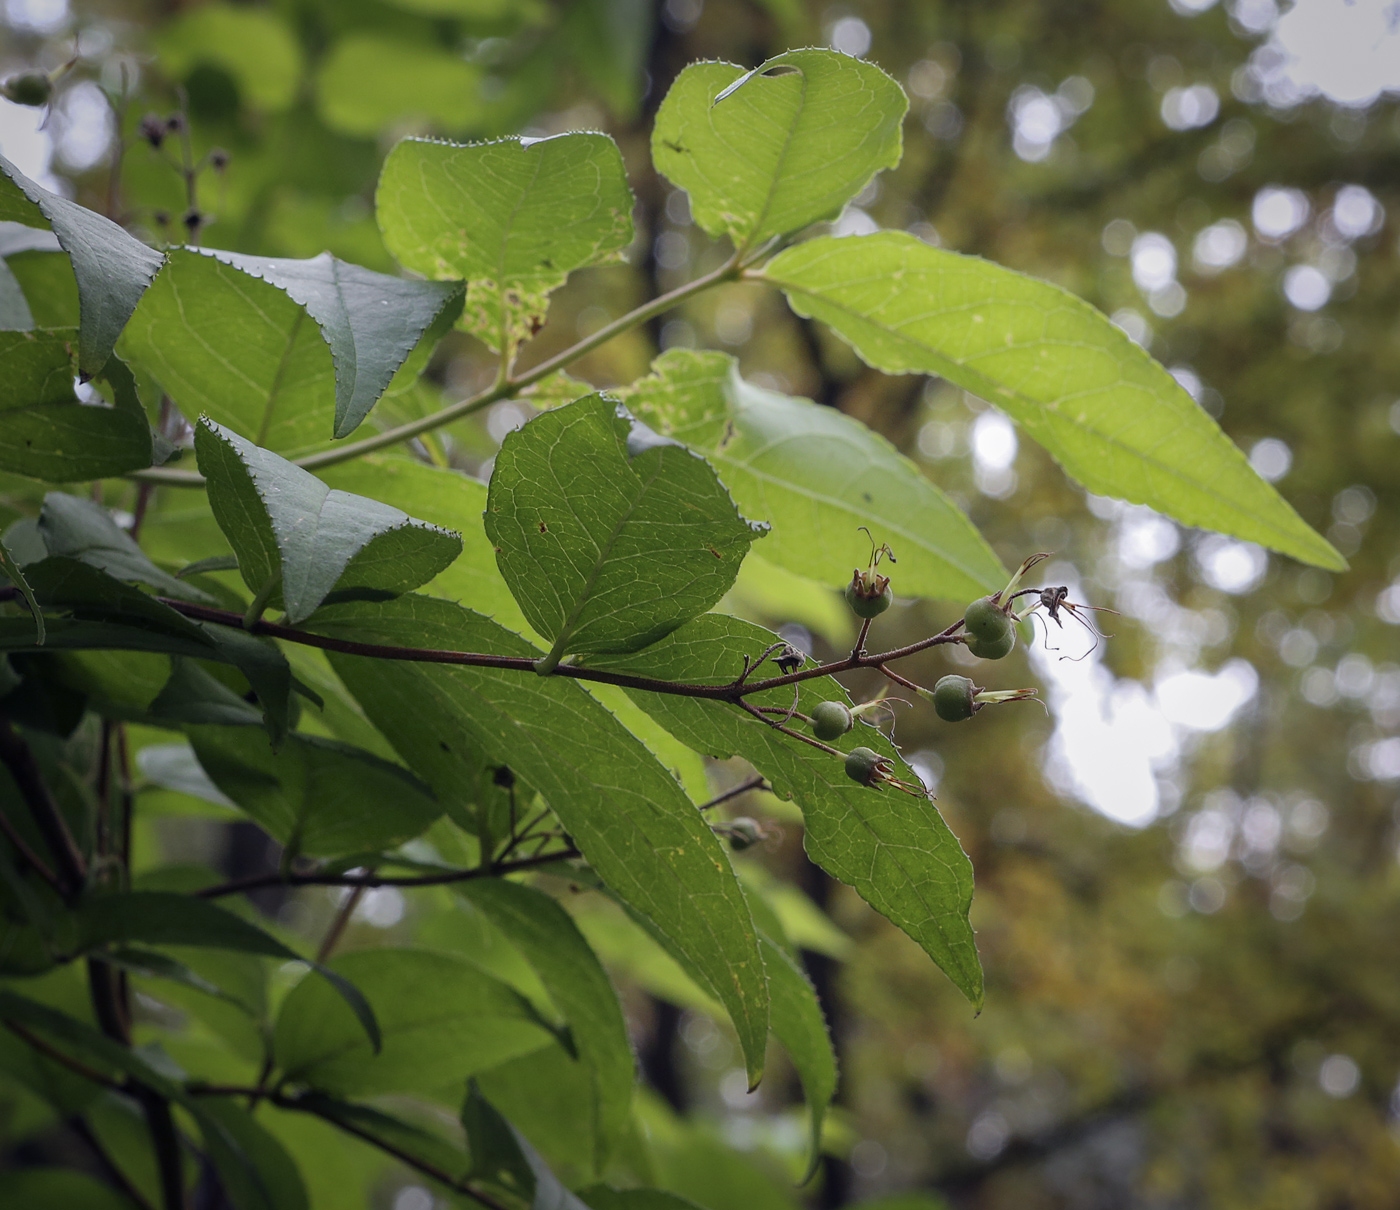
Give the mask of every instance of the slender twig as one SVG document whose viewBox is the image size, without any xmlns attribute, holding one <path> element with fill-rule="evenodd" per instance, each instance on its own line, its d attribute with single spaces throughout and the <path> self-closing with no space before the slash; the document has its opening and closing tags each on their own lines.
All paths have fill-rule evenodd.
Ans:
<svg viewBox="0 0 1400 1210">
<path fill-rule="evenodd" d="M 775 730 L 816 748 L 828 754 L 840 757 L 846 755 L 839 750 L 812 737 L 805 735 L 766 717 L 761 710 L 745 700 L 741 700 L 737 703 L 743 709 L 761 722 Z"/>
<path fill-rule="evenodd" d="M 891 670 L 883 665 L 880 665 L 878 670 L 885 676 L 893 682 L 917 692 L 926 692 L 923 688 L 916 683 Z"/>
<path fill-rule="evenodd" d="M 19 1023 L 5 1018 L 0 1023 L 35 1050 L 85 1079 L 114 1091 L 127 1091 L 126 1085 L 66 1054 Z"/>
<path fill-rule="evenodd" d="M 32 867 L 41 879 L 63 898 L 65 894 L 64 887 L 54 873 L 17 831 L 2 809 L 0 809 L 0 830 L 20 857 Z"/>
<path fill-rule="evenodd" d="M 358 875 L 315 872 L 300 873 L 292 871 L 249 877 L 207 887 L 193 892 L 198 897 L 209 899 L 274 886 L 325 886 L 374 888 L 388 886 L 408 888 L 441 885 L 522 871 L 581 856 L 578 850 L 571 847 L 532 857 L 497 864 L 492 867 L 475 867 L 468 869 L 452 869 L 426 875 L 392 876 L 375 873 Z"/>
<path fill-rule="evenodd" d="M 766 790 L 770 788 L 764 777 L 760 775 L 756 775 L 700 805 L 697 810 L 705 811 L 729 801 L 753 790 Z"/>
<path fill-rule="evenodd" d="M 858 636 L 851 653 L 852 658 L 859 659 L 865 652 L 865 643 L 873 621 L 873 617 L 864 619 Z"/>
<path fill-rule="evenodd" d="M 434 1164 L 411 1153 L 334 1114 L 320 1109 L 313 1100 L 273 1093 L 269 1099 L 281 1108 L 313 1114 L 326 1122 L 397 1159 L 404 1164 L 446 1186 L 454 1192 L 470 1198 L 490 1210 L 508 1210 L 506 1204 Z"/>
<path fill-rule="evenodd" d="M 431 414 L 382 431 L 378 434 L 294 459 L 295 464 L 311 470 L 332 466 L 400 443 L 469 416 L 532 385 L 617 336 L 721 282 L 738 279 L 741 271 L 736 258 L 731 258 L 717 269 L 637 307 L 566 349 L 518 375 L 506 377 L 485 390 Z M 203 486 L 204 479 L 201 473 L 174 468 L 156 467 L 130 473 L 128 477 L 142 482 L 191 487 Z"/>
<path fill-rule="evenodd" d="M 0 759 L 15 782 L 52 856 L 58 883 L 65 898 L 71 901 L 80 893 L 87 877 L 86 865 L 59 808 L 43 778 L 37 763 L 28 745 L 15 731 L 8 719 L 0 719 Z"/>
<path fill-rule="evenodd" d="M 888 652 L 850 657 L 751 683 L 704 684 L 677 682 L 560 663 L 550 675 L 666 694 L 736 703 L 749 695 L 855 669 L 870 667 L 912 655 L 937 645 L 964 641 L 956 632 L 962 625 L 961 619 L 939 634 Z M 479 667 L 537 673 L 539 660 L 532 658 L 375 644 L 339 639 L 265 621 L 257 621 L 250 632 L 335 652 L 381 659 Z M 223 625 L 243 626 L 242 614 L 165 597 L 156 599 L 188 617 Z"/>
<path fill-rule="evenodd" d="M 348 925 L 355 911 L 368 888 L 367 884 L 361 883 L 353 887 L 340 906 L 318 949 L 316 960 L 319 964 L 326 962 L 331 955 Z M 371 868 L 368 873 L 372 875 L 375 871 Z"/>
</svg>

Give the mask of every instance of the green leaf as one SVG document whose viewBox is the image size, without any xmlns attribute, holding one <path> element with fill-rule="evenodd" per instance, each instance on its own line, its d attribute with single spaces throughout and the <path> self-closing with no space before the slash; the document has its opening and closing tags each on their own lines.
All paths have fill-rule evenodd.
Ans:
<svg viewBox="0 0 1400 1210">
<path fill-rule="evenodd" d="M 106 364 L 118 337 L 162 263 L 162 255 L 138 241 L 115 222 L 47 190 L 22 174 L 13 164 L 0 155 L 0 220 L 14 221 L 30 227 L 50 228 L 71 260 L 78 287 L 80 318 L 78 365 L 84 376 L 96 376 Z"/>
<path fill-rule="evenodd" d="M 283 450 L 319 444 L 331 433 L 344 437 L 362 421 L 426 333 L 444 331 L 460 303 L 461 283 L 422 282 L 376 273 L 325 254 L 306 260 L 253 257 L 229 252 L 184 250 L 174 252 L 134 317 L 123 341 L 124 352 L 151 373 L 188 415 L 204 414 L 262 445 Z"/>
<path fill-rule="evenodd" d="M 606 883 L 688 955 L 728 1011 L 741 1040 L 753 1083 L 761 1073 L 767 1026 L 766 986 L 752 921 L 723 847 L 667 770 L 584 689 L 560 677 L 536 677 L 478 667 L 414 664 L 333 654 L 332 665 L 375 725 L 388 737 L 408 765 L 445 797 L 458 776 L 463 752 L 486 752 L 495 763 L 504 763 L 542 794 L 589 864 Z M 395 645 L 466 650 L 537 659 L 538 649 L 486 619 L 447 602 L 407 596 L 395 602 L 328 607 L 316 620 L 316 630 L 340 638 Z"/>
<path fill-rule="evenodd" d="M 653 374 L 623 392 L 628 407 L 654 429 L 691 447 L 713 462 L 741 510 L 771 520 L 773 531 L 761 550 L 765 560 L 833 587 L 842 587 L 869 558 L 869 541 L 858 529 L 867 526 L 877 542 L 888 541 L 899 556 L 893 584 L 898 593 L 965 601 L 1003 586 L 1008 573 L 965 514 L 885 439 L 840 411 L 749 384 L 739 375 L 737 361 L 727 354 L 673 349 L 655 361 Z"/>
<path fill-rule="evenodd" d="M 804 971 L 781 946 L 764 937 L 764 955 L 772 1006 L 770 1027 L 787 1052 L 800 1079 L 808 1106 L 810 1126 L 810 1148 L 808 1165 L 800 1183 L 805 1184 L 815 1173 L 821 1157 L 822 1124 L 837 1084 L 837 1065 L 833 1046 L 817 996 Z"/>
<path fill-rule="evenodd" d="M 382 1052 L 375 1056 L 354 1019 L 320 981 L 302 980 L 285 999 L 276 1023 L 273 1048 L 277 1064 L 287 1077 L 338 1094 L 440 1090 L 480 1070 L 546 1045 L 551 1036 L 527 1001 L 512 989 L 463 959 L 423 950 L 398 948 L 360 951 L 334 959 L 329 968 L 358 987 L 373 1007 L 383 1038 Z"/>
<path fill-rule="evenodd" d="M 166 945 L 184 945 L 237 951 L 292 961 L 305 960 L 266 931 L 208 900 L 161 891 L 135 891 L 93 896 L 78 908 L 77 917 L 84 950 L 115 943 L 133 942 Z"/>
<path fill-rule="evenodd" d="M 566 1188 L 524 1136 L 483 1097 L 473 1081 L 470 1086 L 460 1115 L 472 1155 L 472 1176 L 506 1188 L 529 1203 L 531 1210 L 590 1210 Z"/>
<path fill-rule="evenodd" d="M 306 959 L 262 929 L 214 903 L 196 897 L 160 891 L 135 891 L 96 896 L 85 901 L 76 912 L 83 949 L 133 942 L 166 945 L 179 945 L 228 950 L 309 964 L 341 1000 L 371 1046 L 378 1050 L 380 1034 L 375 1017 L 361 993 L 339 974 Z"/>
<path fill-rule="evenodd" d="M 931 801 L 893 788 L 861 788 L 845 776 L 842 760 L 784 735 L 731 705 L 680 696 L 629 691 L 637 702 L 687 745 L 714 757 L 744 756 L 769 780 L 777 793 L 795 799 L 805 815 L 805 850 L 828 873 L 853 887 L 874 907 L 918 942 L 975 1006 L 982 1002 L 982 974 L 968 917 L 973 887 L 971 864 Z M 771 632 L 734 618 L 709 613 L 693 621 L 645 651 L 630 656 L 594 657 L 589 666 L 689 683 L 727 684 L 742 670 L 744 655 L 755 656 L 777 639 Z M 917 784 L 917 778 L 879 731 L 861 724 L 836 744 L 844 751 L 864 745 L 894 761 L 899 778 Z M 799 710 L 809 714 L 817 701 L 850 700 L 837 681 L 824 677 L 800 682 Z M 793 689 L 785 687 L 750 696 L 752 704 L 790 707 Z"/>
<path fill-rule="evenodd" d="M 34 328 L 34 319 L 21 285 L 3 259 L 0 259 L 0 331 L 25 331 Z"/>
<path fill-rule="evenodd" d="M 316 77 L 317 108 L 327 127 L 357 137 L 375 137 L 391 126 L 420 121 L 455 133 L 478 125 L 484 110 L 481 67 L 449 49 L 370 34 L 353 33 L 338 40 L 323 60 Z"/>
<path fill-rule="evenodd" d="M 821 238 L 784 251 L 764 268 L 764 278 L 785 291 L 796 312 L 827 322 L 868 364 L 888 373 L 938 374 L 1003 409 L 1089 491 L 1150 506 L 1180 521 L 1245 538 L 1318 566 L 1342 570 L 1346 561 L 1295 513 L 1170 374 L 1104 316 L 1067 291 L 986 261 L 931 247 L 910 235 L 890 232 L 845 239 Z"/>
<path fill-rule="evenodd" d="M 231 1098 L 214 1096 L 201 1098 L 202 1121 L 215 1122 L 224 1137 L 232 1140 L 236 1148 L 220 1147 L 212 1149 L 210 1157 L 218 1171 L 224 1189 L 236 1210 L 308 1210 L 309 1199 L 297 1165 L 279 1141 Z"/>
<path fill-rule="evenodd" d="M 524 954 L 568 1023 L 579 1060 L 588 1067 L 594 1092 L 596 1133 L 595 1166 L 602 1170 L 608 1151 L 628 1123 L 636 1071 L 624 1020 L 612 983 L 570 916 L 554 899 L 529 887 L 499 879 L 483 879 L 460 884 L 456 890 L 482 912 Z"/>
<path fill-rule="evenodd" d="M 592 92 L 602 97 L 611 111 L 622 119 L 634 119 L 649 79 L 646 66 L 653 42 L 657 9 L 649 0 L 578 0 L 565 10 L 559 36 L 580 68 Z"/>
<path fill-rule="evenodd" d="M 693 220 L 712 237 L 728 234 L 737 247 L 750 247 L 771 236 L 795 232 L 816 221 L 834 218 L 879 170 L 896 166 L 901 156 L 901 127 L 908 103 L 899 85 L 875 65 L 833 51 L 811 49 L 786 52 L 747 72 L 729 63 L 693 63 L 678 76 L 658 111 L 652 137 L 652 159 L 658 170 L 689 194 Z"/>
<path fill-rule="evenodd" d="M 710 465 L 678 443 L 658 436 L 606 397 L 595 395 L 539 416 L 507 437 L 494 463 L 485 528 L 497 551 L 501 573 L 533 627 L 552 642 L 549 667 L 565 652 L 630 651 L 645 646 L 712 606 L 729 588 L 752 542 L 767 529 L 744 521 Z"/>
<path fill-rule="evenodd" d="M 318 325 L 335 364 L 336 394 L 334 437 L 345 437 L 359 425 L 428 332 L 435 330 L 440 338 L 461 308 L 462 283 L 413 280 L 374 272 L 324 253 L 306 260 L 258 257 L 215 251 L 205 253 L 253 277 L 274 285 L 303 308 Z"/>
<path fill-rule="evenodd" d="M 295 101 L 302 71 L 302 57 L 296 37 L 283 20 L 270 10 L 217 2 L 188 11 L 169 24 L 159 27 L 154 42 L 167 77 L 186 78 L 196 67 L 207 64 L 221 68 L 235 80 L 241 96 L 252 108 L 274 112 L 286 109 Z"/>
<path fill-rule="evenodd" d="M 460 536 L 411 518 L 399 510 L 370 499 L 330 489 L 319 478 L 272 453 L 254 445 L 205 418 L 196 429 L 196 448 L 214 515 L 239 558 L 240 573 L 250 589 L 284 605 L 291 623 L 302 621 L 316 609 L 333 589 L 379 594 L 394 594 L 423 584 L 452 562 L 461 551 Z"/>
<path fill-rule="evenodd" d="M 579 1196 L 591 1210 L 700 1210 L 696 1203 L 664 1190 L 641 1188 L 618 1190 L 602 1184 L 579 1190 Z"/>
<path fill-rule="evenodd" d="M 415 459 L 390 455 L 369 455 L 315 472 L 332 488 L 370 497 L 396 507 L 414 517 L 445 528 L 460 531 L 463 542 L 463 553 L 431 582 L 431 594 L 459 601 L 515 631 L 523 631 L 528 625 L 498 571 L 496 555 L 482 524 L 488 493 L 487 485 L 461 471 L 433 466 Z"/>
<path fill-rule="evenodd" d="M 46 638 L 46 628 L 43 613 L 31 586 L 7 545 L 0 538 L 0 571 L 20 593 L 31 615 L 35 631 L 35 642 L 37 646 L 44 646 Z M 4 667 L 9 668 L 8 661 Z M 12 669 L 9 675 L 13 675 Z"/>
<path fill-rule="evenodd" d="M 0 331 L 0 408 L 7 410 L 19 407 L 51 405 L 76 402 L 73 387 L 72 347 L 76 334 L 71 328 L 38 331 Z"/>
<path fill-rule="evenodd" d="M 304 1195 L 298 1197 L 299 1180 L 293 1164 L 278 1145 L 240 1109 L 212 1107 L 201 1098 L 192 1096 L 136 1051 L 106 1037 L 92 1027 L 49 1007 L 0 987 L 0 1019 L 18 1022 L 58 1042 L 60 1050 L 100 1070 L 121 1072 L 187 1112 L 200 1127 L 206 1151 L 224 1179 L 225 1188 L 233 1195 L 235 1210 L 301 1210 L 307 1204 Z"/>
<path fill-rule="evenodd" d="M 314 1091 L 301 1093 L 292 1100 L 282 1100 L 278 1111 L 292 1109 L 317 1117 L 338 1127 L 321 1136 L 331 1147 L 316 1148 L 317 1158 L 335 1162 L 338 1168 L 333 1181 L 307 1167 L 307 1177 L 322 1187 L 316 1191 L 316 1205 L 345 1206 L 374 1205 L 373 1193 L 366 1187 L 362 1199 L 346 1203 L 346 1183 L 340 1176 L 347 1162 L 364 1161 L 366 1148 L 353 1144 L 344 1147 L 347 1137 L 372 1138 L 388 1144 L 400 1154 L 428 1164 L 449 1175 L 455 1182 L 464 1179 L 470 1167 L 470 1158 L 458 1142 L 445 1139 L 439 1129 L 446 1123 L 419 1114 L 421 1121 L 408 1121 L 372 1106 L 344 1101 Z M 286 1139 L 289 1114 L 280 1112 L 269 1123 Z M 373 1176 L 363 1184 L 382 1184 L 383 1168 L 371 1169 Z M 307 1166 L 306 1137 L 301 1135 L 303 1165 Z"/>
<path fill-rule="evenodd" d="M 69 1168 L 22 1168 L 0 1174 L 0 1201 L 10 1210 L 50 1210 L 56 1206 L 66 1210 L 132 1210 L 133 1204 L 126 1197 L 94 1176 Z"/>
<path fill-rule="evenodd" d="M 258 725 L 262 718 L 261 712 L 195 662 L 175 655 L 171 660 L 171 672 L 169 678 L 147 708 L 151 717 L 180 723 L 231 726 Z"/>
<path fill-rule="evenodd" d="M 260 728 L 208 726 L 191 728 L 188 734 L 201 766 L 216 786 L 293 854 L 327 857 L 391 848 L 424 832 L 442 812 L 429 790 L 408 771 L 354 747 L 327 738 L 291 733 L 275 753 Z"/>
<path fill-rule="evenodd" d="M 121 581 L 143 584 L 166 596 L 212 604 L 213 597 L 159 569 L 125 530 L 118 526 L 107 509 L 91 500 L 59 492 L 50 492 L 45 495 L 39 518 L 39 531 L 50 554 L 84 562 Z"/>
<path fill-rule="evenodd" d="M 52 482 L 68 482 L 123 473 L 152 464 L 151 432 L 140 406 L 81 405 L 74 394 L 72 352 L 75 334 L 70 328 L 20 332 L 0 332 L 0 469 Z"/>
<path fill-rule="evenodd" d="M 266 727 L 274 742 L 279 742 L 288 722 L 291 675 L 286 659 L 271 640 L 254 636 L 239 628 L 194 622 L 149 596 L 86 563 L 69 558 L 51 556 L 24 568 L 40 604 L 69 611 L 75 620 L 57 620 L 50 626 L 45 645 L 61 649 L 106 649 L 152 651 L 215 660 L 236 666 L 248 680 L 263 710 Z M 19 619 L 0 619 L 0 650 L 19 650 L 31 644 L 22 631 L 8 624 Z"/>
<path fill-rule="evenodd" d="M 543 324 L 549 296 L 576 268 L 616 260 L 632 239 L 632 198 L 620 152 L 609 136 L 593 133 L 570 133 L 544 139 L 510 139 L 467 146 L 410 139 L 396 145 L 384 162 L 376 197 L 379 224 L 390 252 L 406 267 L 434 279 L 465 279 L 468 283 L 463 326 L 494 349 L 510 353 Z"/>
</svg>

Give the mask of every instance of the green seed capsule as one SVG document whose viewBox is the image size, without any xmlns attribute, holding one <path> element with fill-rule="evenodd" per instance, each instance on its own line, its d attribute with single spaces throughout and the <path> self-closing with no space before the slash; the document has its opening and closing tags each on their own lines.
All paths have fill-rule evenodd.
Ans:
<svg viewBox="0 0 1400 1210">
<path fill-rule="evenodd" d="M 870 619 L 878 616 L 890 608 L 893 600 L 892 592 L 887 583 L 879 592 L 866 593 L 853 581 L 845 587 L 844 593 L 845 599 L 855 615 L 863 619 Z"/>
<path fill-rule="evenodd" d="M 845 770 L 848 777 L 862 786 L 871 786 L 878 780 L 883 760 L 876 752 L 867 747 L 856 747 L 845 757 Z"/>
<path fill-rule="evenodd" d="M 945 721 L 954 722 L 964 721 L 972 716 L 976 708 L 974 701 L 976 687 L 970 678 L 956 675 L 943 676 L 936 684 L 931 696 L 937 714 Z"/>
<path fill-rule="evenodd" d="M 968 606 L 963 619 L 966 630 L 972 638 L 988 641 L 999 640 L 1013 628 L 1012 620 L 1004 610 L 989 597 L 984 597 L 973 602 Z"/>
<path fill-rule="evenodd" d="M 728 826 L 728 838 L 731 849 L 738 851 L 746 850 L 765 838 L 761 823 L 749 817 L 740 817 L 731 821 Z"/>
<path fill-rule="evenodd" d="M 53 89 L 53 83 L 46 73 L 32 72 L 10 77 L 0 87 L 0 93 L 7 99 L 16 104 L 32 107 L 41 107 L 49 102 Z"/>
<path fill-rule="evenodd" d="M 996 639 L 984 639 L 976 637 L 970 638 L 966 646 L 972 654 L 982 659 L 997 660 L 1005 657 L 1014 649 L 1016 638 L 1015 626 L 1009 626 L 1004 635 Z"/>
<path fill-rule="evenodd" d="M 812 709 L 812 731 L 815 737 L 824 741 L 835 740 L 852 729 L 853 717 L 849 708 L 840 701 L 824 701 Z"/>
</svg>

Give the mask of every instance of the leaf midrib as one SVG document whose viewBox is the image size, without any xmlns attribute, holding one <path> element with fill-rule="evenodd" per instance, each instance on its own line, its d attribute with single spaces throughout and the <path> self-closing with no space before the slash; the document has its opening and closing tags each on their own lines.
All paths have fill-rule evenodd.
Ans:
<svg viewBox="0 0 1400 1210">
<path fill-rule="evenodd" d="M 957 368 L 965 374 L 976 379 L 988 389 L 982 393 L 1016 400 L 1024 406 L 1041 410 L 1069 424 L 1077 430 L 1104 442 L 1119 452 L 1147 463 L 1173 480 L 1185 484 L 1207 496 L 1229 511 L 1242 515 L 1278 535 L 1288 546 L 1301 547 L 1306 539 L 1290 533 L 1213 489 L 1209 484 L 1189 478 L 1181 471 L 1145 452 L 1128 445 L 1108 434 L 1066 416 L 1049 404 L 1031 397 L 1016 389 L 996 383 L 958 358 L 927 345 L 922 340 L 890 327 L 824 295 L 817 294 L 806 288 L 770 277 L 769 281 L 790 295 L 799 295 L 839 311 L 855 320 L 869 325 L 919 349 L 935 360 Z M 1291 507 L 1279 497 L 1285 507 Z"/>
</svg>

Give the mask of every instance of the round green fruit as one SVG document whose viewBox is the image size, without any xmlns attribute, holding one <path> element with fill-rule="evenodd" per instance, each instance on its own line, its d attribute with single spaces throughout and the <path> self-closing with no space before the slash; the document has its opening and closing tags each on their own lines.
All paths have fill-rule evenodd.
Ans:
<svg viewBox="0 0 1400 1210">
<path fill-rule="evenodd" d="M 855 615 L 863 619 L 873 619 L 889 609 L 893 601 L 893 593 L 887 584 L 878 592 L 867 594 L 861 592 L 855 583 L 847 584 L 844 593 L 845 599 Z"/>
<path fill-rule="evenodd" d="M 46 73 L 32 72 L 14 76 L 6 80 L 0 90 L 7 99 L 16 104 L 32 107 L 41 107 L 49 102 L 53 89 L 53 83 Z"/>
<path fill-rule="evenodd" d="M 964 625 L 969 635 L 973 638 L 988 641 L 999 640 L 1013 629 L 1013 622 L 1006 612 L 989 597 L 984 597 L 973 602 L 968 606 L 963 619 Z"/>
<path fill-rule="evenodd" d="M 1004 635 L 999 638 L 985 639 L 973 637 L 968 640 L 967 647 L 972 654 L 982 659 L 997 660 L 1005 657 L 1014 649 L 1016 638 L 1015 626 L 1009 626 Z"/>
<path fill-rule="evenodd" d="M 856 747 L 845 757 L 845 769 L 847 776 L 862 786 L 871 786 L 876 782 L 880 773 L 883 760 L 876 752 L 867 747 Z"/>
<path fill-rule="evenodd" d="M 818 704 L 812 711 L 812 731 L 815 737 L 824 741 L 835 740 L 852 729 L 853 717 L 849 708 L 839 701 L 825 701 Z"/>
<path fill-rule="evenodd" d="M 751 847 L 764 838 L 763 828 L 757 821 L 749 817 L 740 817 L 730 821 L 728 836 L 730 847 L 735 851 L 742 851 Z"/>
<path fill-rule="evenodd" d="M 932 699 L 936 713 L 945 721 L 959 722 L 970 718 L 975 711 L 974 695 L 976 688 L 970 678 L 956 675 L 946 675 L 937 682 L 932 693 Z"/>
</svg>

